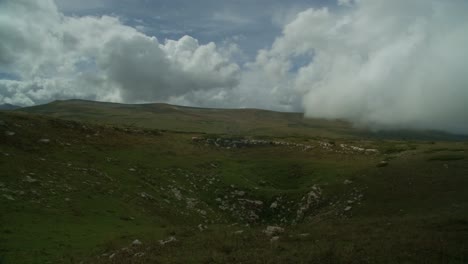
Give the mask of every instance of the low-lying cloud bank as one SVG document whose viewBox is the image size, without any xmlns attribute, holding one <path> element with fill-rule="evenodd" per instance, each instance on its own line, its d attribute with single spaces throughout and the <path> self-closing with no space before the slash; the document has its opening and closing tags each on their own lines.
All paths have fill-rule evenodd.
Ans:
<svg viewBox="0 0 468 264">
<path fill-rule="evenodd" d="M 468 33 L 468 2 L 459 0 L 448 1 L 434 0 L 355 0 L 337 1 L 339 7 L 304 10 L 283 28 L 283 34 L 276 39 L 269 49 L 260 50 L 255 60 L 243 65 L 236 64 L 231 56 L 240 49 L 234 44 L 217 45 L 213 43 L 202 45 L 194 38 L 186 36 L 178 40 L 160 41 L 121 23 L 116 17 L 68 17 L 58 11 L 53 1 L 7 0 L 0 3 L 0 71 L 7 78 L 0 79 L 0 102 L 27 105 L 63 98 L 80 98 L 124 102 L 139 102 L 162 101 L 189 105 L 223 107 L 253 107 L 291 111 L 304 111 L 306 116 L 347 119 L 359 125 L 380 129 L 435 129 L 468 134 Z"/>
</svg>

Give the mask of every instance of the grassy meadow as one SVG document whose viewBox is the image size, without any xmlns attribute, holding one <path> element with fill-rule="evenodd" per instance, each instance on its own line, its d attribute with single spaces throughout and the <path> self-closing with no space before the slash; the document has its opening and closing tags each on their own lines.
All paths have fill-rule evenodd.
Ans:
<svg viewBox="0 0 468 264">
<path fill-rule="evenodd" d="M 72 100 L 0 113 L 0 264 L 19 263 L 468 263 L 468 142 L 465 138 L 435 132 L 378 134 L 355 128 L 345 122 L 305 119 L 299 113 L 279 113 L 254 109 L 238 110 L 203 109 L 163 105 L 123 105 Z"/>
</svg>

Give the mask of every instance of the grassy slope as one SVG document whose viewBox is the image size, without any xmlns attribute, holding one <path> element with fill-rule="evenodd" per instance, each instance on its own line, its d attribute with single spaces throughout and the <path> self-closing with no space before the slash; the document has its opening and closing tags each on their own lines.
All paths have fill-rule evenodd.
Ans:
<svg viewBox="0 0 468 264">
<path fill-rule="evenodd" d="M 468 192 L 467 142 L 407 142 L 391 140 L 364 140 L 356 138 L 335 136 L 333 149 L 339 150 L 339 143 L 380 149 L 380 154 L 341 153 L 319 147 L 320 134 L 327 130 L 309 132 L 315 137 L 294 133 L 282 123 L 278 130 L 282 141 L 298 142 L 315 146 L 307 151 L 289 146 L 262 146 L 227 149 L 193 142 L 190 138 L 204 134 L 165 132 L 146 129 L 96 125 L 23 114 L 0 113 L 0 144 L 0 263 L 78 263 L 83 260 L 90 262 L 115 263 L 282 263 L 286 262 L 307 263 L 465 263 L 468 259 Z M 143 121 L 146 127 L 195 131 L 226 132 L 228 113 L 216 114 L 210 119 L 203 113 L 203 120 L 209 120 L 206 127 L 197 121 L 171 123 L 172 113 L 166 119 L 160 114 L 150 115 Z M 260 124 L 254 129 L 274 139 L 273 128 L 276 116 L 268 118 L 269 112 L 254 111 L 266 120 L 262 125 L 254 118 L 247 122 L 250 113 L 240 118 L 231 117 L 239 134 L 252 132 L 249 128 L 253 122 Z M 321 187 L 322 194 L 295 226 L 296 212 L 303 203 L 302 198 L 315 186 Z M 122 123 L 125 111 L 104 109 L 95 110 L 95 121 L 106 123 Z M 281 235 L 280 241 L 272 244 L 261 231 L 268 224 L 285 225 L 286 233 Z M 264 203 L 256 212 L 261 218 L 250 223 L 244 216 L 250 212 L 249 205 L 238 204 L 240 199 L 260 200 Z M 162 246 L 156 241 L 176 235 L 178 242 Z M 232 211 L 220 209 L 217 198 L 221 198 L 231 207 L 238 206 Z M 120 251 L 138 237 L 144 244 Z M 282 197 L 278 210 L 270 206 L 278 197 Z M 390 160 L 387 167 L 375 167 L 380 160 Z M 201 223 L 209 228 L 201 233 L 196 227 Z M 114 120 L 110 114 L 100 119 L 104 112 L 113 112 L 118 118 Z M 218 119 L 225 123 L 218 126 L 211 123 Z M 235 192 L 240 190 L 247 194 L 239 198 Z M 232 233 L 237 230 L 244 230 L 240 236 Z M 62 113 L 60 117 L 79 118 Z M 44 138 L 50 139 L 49 143 L 38 142 Z M 339 131 L 337 123 L 330 131 Z M 39 181 L 27 182 L 27 176 Z M 5 131 L 16 132 L 8 137 Z M 146 253 L 139 258 L 134 253 Z M 90 119 L 90 110 L 84 118 Z M 300 233 L 310 233 L 303 238 Z M 360 194 L 362 199 L 353 201 Z M 346 179 L 353 183 L 343 184 Z M 183 198 L 178 199 L 177 190 Z M 350 205 L 352 210 L 343 210 Z"/>
<path fill-rule="evenodd" d="M 235 135 L 246 135 L 284 137 L 299 137 L 346 138 L 386 138 L 409 139 L 444 140 L 467 140 L 468 137 L 451 135 L 440 132 L 430 131 L 413 132 L 409 131 L 372 132 L 362 129 L 354 128 L 345 121 L 304 118 L 302 113 L 286 113 L 255 109 L 219 109 L 186 107 L 163 104 L 145 104 L 133 105 L 76 100 L 66 100 L 64 101 L 55 101 L 48 104 L 19 109 L 18 111 L 47 115 L 72 120 L 93 122 L 99 124 L 104 123 L 126 125 L 175 131 L 213 133 Z"/>
<path fill-rule="evenodd" d="M 192 108 L 162 104 L 152 104 L 130 105 L 110 103 L 105 103 L 77 100 L 70 100 L 66 101 L 58 101 L 45 105 L 22 109 L 21 111 L 46 114 L 57 117 L 75 120 L 84 120 L 101 123 L 103 122 L 110 123 L 140 126 L 157 129 L 165 129 L 175 131 L 184 131 L 231 134 L 242 134 L 272 136 L 304 135 L 304 132 L 310 135 L 325 134 L 334 135 L 350 128 L 346 123 L 320 120 L 304 120 L 300 113 L 282 113 L 263 110 L 249 109 L 230 110 L 225 109 Z"/>
</svg>

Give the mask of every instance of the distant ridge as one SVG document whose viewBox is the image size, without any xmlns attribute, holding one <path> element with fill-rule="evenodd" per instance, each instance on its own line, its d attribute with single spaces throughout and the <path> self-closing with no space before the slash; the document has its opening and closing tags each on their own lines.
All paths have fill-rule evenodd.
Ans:
<svg viewBox="0 0 468 264">
<path fill-rule="evenodd" d="M 0 104 L 0 110 L 13 110 L 21 108 L 20 106 L 9 104 Z"/>
<path fill-rule="evenodd" d="M 22 108 L 16 111 L 47 115 L 58 118 L 79 121 L 84 121 L 102 124 L 128 125 L 155 129 L 184 132 L 254 136 L 299 137 L 348 138 L 369 138 L 413 140 L 468 140 L 468 136 L 451 134 L 439 131 L 423 130 L 400 130 L 375 132 L 365 128 L 356 128 L 351 123 L 341 120 L 332 120 L 316 118 L 305 118 L 303 113 L 293 112 L 281 112 L 250 108 L 227 109 L 219 108 L 208 108 L 181 106 L 162 103 L 129 104 L 72 99 L 68 100 L 58 100 L 45 104 Z"/>
<path fill-rule="evenodd" d="M 160 107 L 164 107 L 176 109 L 184 109 L 205 110 L 226 111 L 230 111 L 232 110 L 237 111 L 241 111 L 245 110 L 250 111 L 259 111 L 279 113 L 303 114 L 302 112 L 284 111 L 269 110 L 265 109 L 255 108 L 221 108 L 209 107 L 187 106 L 179 105 L 164 103 L 157 102 L 153 103 L 128 103 L 114 102 L 96 101 L 80 99 L 68 99 L 64 100 L 55 100 L 49 103 L 44 104 L 42 105 L 55 104 L 80 104 L 99 105 L 97 104 L 106 105 L 122 106 L 145 107 L 151 106 Z M 40 104 L 36 106 L 41 106 Z"/>
</svg>

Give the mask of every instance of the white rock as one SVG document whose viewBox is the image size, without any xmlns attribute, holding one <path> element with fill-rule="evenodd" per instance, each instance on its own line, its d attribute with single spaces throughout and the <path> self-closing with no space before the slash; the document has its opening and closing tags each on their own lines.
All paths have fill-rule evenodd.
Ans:
<svg viewBox="0 0 468 264">
<path fill-rule="evenodd" d="M 183 198 L 181 193 L 180 190 L 179 190 L 176 188 L 172 188 L 171 190 L 177 200 L 182 200 L 182 198 Z"/>
<path fill-rule="evenodd" d="M 42 143 L 50 143 L 50 139 L 42 138 L 44 139 L 40 139 L 39 142 Z"/>
<path fill-rule="evenodd" d="M 271 207 L 269 208 L 274 209 L 278 207 L 278 203 L 276 201 L 274 202 L 269 206 Z"/>
<path fill-rule="evenodd" d="M 245 195 L 245 191 L 236 190 L 235 192 L 234 190 L 234 194 L 238 196 L 244 196 Z"/>
<path fill-rule="evenodd" d="M 11 131 L 6 131 L 5 134 L 7 136 L 14 136 L 15 134 L 15 132 Z"/>
<path fill-rule="evenodd" d="M 15 200 L 12 196 L 7 194 L 3 194 L 3 198 L 4 197 L 9 200 L 14 201 Z"/>
<path fill-rule="evenodd" d="M 24 181 L 29 183 L 33 183 L 38 182 L 38 180 L 33 178 L 28 175 L 28 176 L 25 177 Z"/>
<path fill-rule="evenodd" d="M 346 206 L 348 207 L 345 207 L 344 211 L 349 211 L 353 208 L 350 206 Z"/>
<path fill-rule="evenodd" d="M 140 195 L 142 198 L 149 199 L 154 199 L 153 196 L 145 192 L 141 192 L 143 193 L 140 193 Z"/>
<path fill-rule="evenodd" d="M 284 232 L 284 228 L 277 226 L 267 226 L 267 227 L 263 232 L 268 236 L 273 236 Z"/>
<path fill-rule="evenodd" d="M 134 246 L 142 245 L 142 242 L 140 240 L 136 239 L 132 242 L 133 247 Z"/>
<path fill-rule="evenodd" d="M 234 234 L 239 235 L 245 232 L 243 231 L 245 230 L 238 230 L 234 232 Z"/>
<path fill-rule="evenodd" d="M 170 238 L 166 240 L 159 240 L 159 244 L 161 245 L 165 245 L 165 244 L 177 241 L 177 240 L 174 236 L 170 236 L 172 237 L 168 237 Z"/>
<path fill-rule="evenodd" d="M 274 243 L 280 240 L 278 239 L 281 237 L 277 236 L 273 236 L 272 238 L 271 236 L 270 243 Z"/>
</svg>

